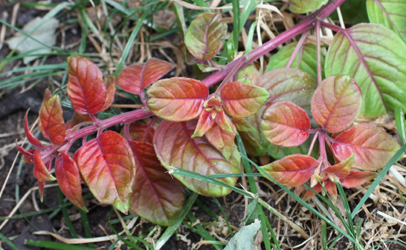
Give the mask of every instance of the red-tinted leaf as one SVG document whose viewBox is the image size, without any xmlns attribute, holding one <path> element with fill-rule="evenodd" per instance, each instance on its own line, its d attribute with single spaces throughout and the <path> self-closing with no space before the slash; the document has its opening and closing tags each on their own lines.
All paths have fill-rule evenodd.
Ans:
<svg viewBox="0 0 406 250">
<path fill-rule="evenodd" d="M 206 137 L 211 144 L 222 153 L 225 158 L 227 159 L 231 156 L 234 144 L 235 134 L 231 132 L 221 129 L 218 124 L 214 124 L 205 134 Z"/>
<path fill-rule="evenodd" d="M 135 184 L 133 187 L 133 193 L 130 200 L 130 210 L 144 218 L 156 224 L 167 226 L 173 224 L 182 210 L 184 199 L 184 187 L 178 180 L 174 179 L 160 163 L 156 156 L 154 148 L 152 144 L 144 142 L 137 142 L 131 141 L 130 144 L 134 154 L 136 166 Z"/>
<path fill-rule="evenodd" d="M 145 63 L 141 64 L 134 64 L 129 66 L 122 70 L 118 76 L 117 81 L 117 85 L 127 92 L 135 94 L 140 95 L 145 88 L 159 79 L 169 72 L 174 66 L 170 63 L 158 59 L 152 58 Z"/>
<path fill-rule="evenodd" d="M 391 135 L 387 134 L 384 130 L 373 125 L 367 124 L 356 124 L 356 125 L 336 136 L 332 146 L 335 157 L 341 161 L 345 160 L 353 154 L 355 155 L 353 167 L 362 170 L 377 170 L 383 168 L 390 159 L 398 150 L 400 146 Z"/>
<path fill-rule="evenodd" d="M 329 174 L 333 174 L 339 178 L 343 178 L 347 176 L 352 168 L 354 160 L 354 154 L 353 154 L 344 161 L 340 162 L 337 164 L 330 166 L 322 171 L 324 172 L 323 173 Z"/>
<path fill-rule="evenodd" d="M 254 132 L 256 131 L 254 127 L 244 118 L 240 118 L 232 117 L 231 120 L 232 122 L 235 126 L 238 131 L 245 132 Z"/>
<path fill-rule="evenodd" d="M 131 140 L 138 142 L 147 142 L 152 143 L 155 130 L 152 126 L 135 122 L 131 124 L 130 123 L 129 131 Z M 121 135 L 124 135 L 124 128 L 121 132 Z"/>
<path fill-rule="evenodd" d="M 336 184 L 329 179 L 328 179 L 324 181 L 323 184 L 329 195 L 335 200 L 337 199 L 337 189 Z"/>
<path fill-rule="evenodd" d="M 222 129 L 231 133 L 236 133 L 236 129 L 230 118 L 226 115 L 224 111 L 223 110 L 219 112 L 217 112 L 216 118 L 216 122 Z"/>
<path fill-rule="evenodd" d="M 108 76 L 104 78 L 104 80 L 106 84 L 106 99 L 104 104 L 101 110 L 99 111 L 103 111 L 110 107 L 111 104 L 113 103 L 116 90 L 115 81 L 115 77 L 113 76 Z"/>
<path fill-rule="evenodd" d="M 68 67 L 69 81 L 67 91 L 75 111 L 80 114 L 94 114 L 100 111 L 104 105 L 106 100 L 106 87 L 104 82 L 102 73 L 96 64 L 85 58 L 77 56 L 72 56 L 68 58 Z"/>
<path fill-rule="evenodd" d="M 39 196 L 40 194 L 40 201 L 43 202 L 43 195 L 45 183 L 45 181 L 37 181 Z"/>
<path fill-rule="evenodd" d="M 135 166 L 134 159 L 131 148 L 121 135 L 112 131 L 106 131 L 97 137 L 85 143 L 75 154 L 75 159 L 79 168 L 82 177 L 95 197 L 103 204 L 112 204 L 121 211 L 126 213 L 128 210 L 128 200 L 132 190 L 135 172 Z"/>
<path fill-rule="evenodd" d="M 313 192 L 310 190 L 305 189 L 305 191 L 302 197 L 302 199 L 306 201 L 315 196 L 316 194 L 316 193 L 320 193 L 322 189 L 322 187 L 319 183 L 317 184 L 313 187 L 312 188 L 312 189 L 317 192 L 315 193 Z"/>
<path fill-rule="evenodd" d="M 308 130 L 310 129 L 310 120 L 305 111 L 297 105 L 289 101 L 280 101 L 274 103 L 265 110 L 263 115 L 263 119 L 261 123 L 261 129 L 268 140 L 272 143 L 279 146 L 290 147 L 297 146 L 303 143 L 308 138 L 309 134 Z"/>
<path fill-rule="evenodd" d="M 262 171 L 263 170 L 278 181 L 283 185 L 291 187 L 295 187 L 300 186 L 307 182 L 314 172 L 318 166 L 319 162 L 313 158 L 309 156 L 296 154 L 297 155 L 290 155 L 266 165 L 261 167 Z M 268 176 L 263 174 L 265 178 Z"/>
<path fill-rule="evenodd" d="M 71 202 L 82 210 L 87 211 L 83 201 L 80 174 L 76 162 L 71 159 L 66 153 L 62 152 L 56 159 L 55 164 L 55 174 L 60 188 L 62 192 Z"/>
<path fill-rule="evenodd" d="M 148 107 L 152 113 L 164 119 L 172 121 L 185 121 L 193 119 L 200 115 L 203 108 L 203 103 L 207 98 L 209 93 L 207 87 L 200 81 L 188 78 L 178 77 L 161 80 L 152 85 L 147 91 L 147 95 L 149 99 L 147 102 Z"/>
<path fill-rule="evenodd" d="M 51 181 L 56 180 L 55 177 L 50 174 L 47 168 L 43 162 L 40 155 L 38 151 L 36 151 L 34 155 L 34 174 L 35 178 L 39 181 Z"/>
<path fill-rule="evenodd" d="M 244 118 L 249 116 L 257 112 L 266 102 L 268 100 L 269 94 L 266 89 L 253 85 L 245 83 L 239 82 L 230 82 L 223 87 L 220 94 L 223 105 L 224 110 L 230 115 L 234 117 Z"/>
<path fill-rule="evenodd" d="M 215 123 L 215 121 L 212 117 L 212 112 L 209 112 L 204 109 L 201 114 L 198 121 L 196 128 L 192 136 L 192 138 L 196 137 L 200 137 L 204 135 L 208 130 L 210 130 Z"/>
<path fill-rule="evenodd" d="M 43 146 L 41 142 L 36 138 L 35 137 L 31 132 L 29 128 L 27 116 L 28 114 L 28 112 L 27 112 L 24 119 L 24 127 L 25 133 L 27 137 L 28 141 L 36 147 L 39 148 L 43 148 Z"/>
<path fill-rule="evenodd" d="M 65 124 L 63 118 L 63 113 L 59 97 L 60 96 L 56 95 L 47 100 L 45 96 L 41 109 L 40 109 L 39 113 L 39 127 L 44 137 L 49 139 L 52 144 L 59 145 L 63 143 L 65 139 L 66 135 L 66 131 Z"/>
<path fill-rule="evenodd" d="M 341 185 L 344 187 L 348 188 L 352 188 L 360 186 L 374 179 L 378 174 L 379 173 L 373 172 L 361 171 L 355 170 L 351 170 L 349 174 L 345 178 L 341 179 L 340 180 Z"/>
<path fill-rule="evenodd" d="M 313 117 L 317 123 L 331 133 L 337 133 L 349 127 L 356 118 L 361 107 L 362 101 L 361 90 L 351 77 L 344 75 L 337 75 L 326 78 L 316 90 L 313 96 L 311 106 L 311 110 Z"/>
<path fill-rule="evenodd" d="M 235 146 L 229 159 L 227 160 L 223 157 L 221 153 L 210 144 L 205 137 L 200 137 L 190 138 L 196 126 L 196 121 L 190 121 L 186 123 L 179 123 L 164 121 L 159 124 L 154 136 L 154 145 L 157 155 L 163 166 L 169 170 L 173 168 L 180 168 L 198 173 L 203 175 L 240 173 L 240 156 Z M 200 194 L 208 196 L 222 196 L 227 195 L 230 191 L 229 189 L 203 181 L 198 180 L 187 177 L 179 176 L 175 175 L 175 177 L 191 190 Z M 237 178 L 233 177 L 217 179 L 234 187 Z"/>
<path fill-rule="evenodd" d="M 227 31 L 227 24 L 221 21 L 221 13 L 207 12 L 199 15 L 192 21 L 186 33 L 185 38 L 185 43 L 189 51 L 197 58 L 201 60 L 208 60 L 214 57 L 218 53 L 221 48 L 223 44 L 223 39 L 225 38 Z"/>
<path fill-rule="evenodd" d="M 256 84 L 257 86 L 265 88 L 269 92 L 270 96 L 269 102 L 273 102 L 285 100 L 290 101 L 294 103 L 303 108 L 310 108 L 310 102 L 314 91 L 317 87 L 317 79 L 308 73 L 302 70 L 295 68 L 279 68 L 267 72 L 262 76 Z"/>
<path fill-rule="evenodd" d="M 19 146 L 17 142 L 16 141 L 16 146 L 20 153 L 25 157 L 33 158 L 35 150 L 30 150 L 28 151 L 23 148 L 24 147 Z"/>
</svg>

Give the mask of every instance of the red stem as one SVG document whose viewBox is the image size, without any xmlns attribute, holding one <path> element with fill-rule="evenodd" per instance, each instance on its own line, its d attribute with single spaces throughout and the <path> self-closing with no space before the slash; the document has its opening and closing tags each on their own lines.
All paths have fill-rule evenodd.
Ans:
<svg viewBox="0 0 406 250">
<path fill-rule="evenodd" d="M 315 30 L 316 40 L 316 44 L 317 62 L 317 81 L 318 85 L 320 85 L 322 80 L 322 76 L 321 61 L 321 53 L 320 48 L 321 50 L 320 39 L 320 32 L 321 30 L 320 25 L 320 21 L 316 21 Z"/>
<path fill-rule="evenodd" d="M 291 65 L 296 57 L 296 56 L 300 49 L 301 50 L 304 43 L 307 37 L 308 33 L 308 31 L 306 31 L 306 32 L 302 34 L 302 36 L 299 41 L 289 60 L 285 67 L 288 68 L 292 67 L 291 66 Z M 300 61 L 299 60 L 298 66 L 300 65 Z"/>
<path fill-rule="evenodd" d="M 282 33 L 273 39 L 267 42 L 260 47 L 259 47 L 240 58 L 228 64 L 223 70 L 215 73 L 202 81 L 208 87 L 213 85 L 225 78 L 234 67 L 239 64 L 243 60 L 247 61 L 239 67 L 236 71 L 247 66 L 265 54 L 271 51 L 280 45 L 288 41 L 294 37 L 312 28 L 317 20 L 323 20 L 329 16 L 334 10 L 342 4 L 346 0 L 330 0 L 327 4 L 317 11 L 313 13 L 305 18 L 299 23 L 294 26 L 290 29 Z"/>
</svg>

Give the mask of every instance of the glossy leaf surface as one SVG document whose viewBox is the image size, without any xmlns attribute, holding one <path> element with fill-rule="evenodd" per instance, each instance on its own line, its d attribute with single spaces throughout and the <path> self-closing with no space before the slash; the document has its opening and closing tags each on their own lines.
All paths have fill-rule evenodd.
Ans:
<svg viewBox="0 0 406 250">
<path fill-rule="evenodd" d="M 315 44 L 307 43 L 309 44 L 305 44 L 296 56 L 291 65 L 291 68 L 297 68 L 302 70 L 306 72 L 315 77 L 317 77 L 317 52 Z M 270 59 L 266 71 L 273 70 L 279 68 L 284 68 L 289 61 L 298 43 L 296 42 L 285 46 L 281 49 L 274 55 Z M 325 57 L 321 52 L 321 64 L 324 65 Z"/>
<path fill-rule="evenodd" d="M 82 196 L 82 192 L 80 175 L 79 170 L 75 161 L 65 153 L 61 152 L 59 156 L 56 158 L 55 165 L 55 174 L 60 188 L 63 194 L 75 205 L 85 211 L 87 211 Z"/>
<path fill-rule="evenodd" d="M 279 146 L 290 147 L 301 145 L 308 138 L 309 134 L 308 130 L 310 129 L 310 120 L 305 111 L 297 105 L 288 101 L 280 101 L 274 103 L 266 109 L 263 114 L 263 119 L 261 123 L 261 128 L 266 138 L 272 143 Z"/>
<path fill-rule="evenodd" d="M 287 156 L 279 160 L 273 162 L 260 168 L 263 170 L 282 184 L 282 185 L 292 187 L 297 187 L 302 185 L 307 182 L 314 172 L 319 165 L 318 161 L 311 157 L 306 155 L 293 155 Z M 266 175 L 263 176 L 266 177 Z"/>
<path fill-rule="evenodd" d="M 122 70 L 118 76 L 117 81 L 117 85 L 121 87 L 124 90 L 130 93 L 140 95 L 145 88 L 159 79 L 169 72 L 173 67 L 171 63 L 161 60 L 154 58 L 150 58 L 146 63 L 138 64 L 134 64 L 129 66 Z"/>
<path fill-rule="evenodd" d="M 386 1 L 378 0 L 367 0 L 366 3 L 369 20 L 373 23 L 381 24 L 397 33 L 406 41 L 406 3 L 402 0 L 384 0 Z"/>
<path fill-rule="evenodd" d="M 28 111 L 25 115 L 24 122 L 24 130 L 27 137 L 27 140 L 33 145 L 38 148 L 43 148 L 43 146 L 41 142 L 31 133 L 28 123 L 28 117 L 27 119 L 28 113 Z"/>
<path fill-rule="evenodd" d="M 227 161 L 222 154 L 208 142 L 205 137 L 200 137 L 190 138 L 196 126 L 196 121 L 190 121 L 186 123 L 177 123 L 164 121 L 159 124 L 154 136 L 154 145 L 158 158 L 166 169 L 176 168 L 180 168 L 198 173 L 204 175 L 236 173 L 240 173 L 240 156 L 235 146 L 229 159 Z M 207 182 L 194 179 L 187 177 L 179 176 L 175 175 L 175 177 L 191 190 L 200 194 L 207 196 L 223 196 L 228 194 L 231 190 Z M 218 179 L 218 180 L 233 186 L 235 185 L 237 178 L 229 177 Z"/>
<path fill-rule="evenodd" d="M 361 171 L 355 170 L 351 170 L 349 174 L 344 178 L 340 180 L 341 185 L 344 187 L 348 188 L 352 188 L 360 186 L 374 179 L 374 178 L 379 174 L 375 172 Z"/>
<path fill-rule="evenodd" d="M 221 152 L 223 156 L 227 159 L 231 156 L 234 144 L 235 134 L 231 132 L 222 129 L 218 124 L 214 124 L 211 128 L 211 129 L 206 132 L 205 135 L 208 141 L 217 149 Z"/>
<path fill-rule="evenodd" d="M 199 15 L 193 20 L 187 30 L 185 37 L 185 43 L 188 49 L 192 55 L 201 60 L 208 60 L 214 57 L 218 53 L 221 48 L 223 44 L 223 39 L 225 38 L 227 31 L 227 24 L 221 21 L 221 14 L 212 12 L 207 12 Z"/>
<path fill-rule="evenodd" d="M 80 148 L 75 155 L 75 158 L 83 179 L 95 197 L 103 204 L 112 204 L 121 211 L 126 212 L 128 209 L 128 200 L 131 193 L 135 172 L 135 166 L 133 154 L 129 145 L 121 135 L 112 131 L 106 131 L 96 138 L 89 141 Z"/>
<path fill-rule="evenodd" d="M 321 6 L 325 5 L 328 1 L 329 0 L 292 0 L 290 6 L 290 10 L 295 13 L 304 13 L 313 11 L 318 10 Z"/>
<path fill-rule="evenodd" d="M 104 79 L 106 86 L 106 99 L 104 104 L 101 110 L 99 111 L 103 111 L 109 108 L 112 103 L 113 103 L 116 90 L 116 84 L 115 77 L 113 76 L 108 76 L 104 78 Z"/>
<path fill-rule="evenodd" d="M 263 88 L 250 84 L 239 82 L 230 82 L 223 87 L 220 94 L 224 109 L 230 116 L 242 118 L 247 117 L 255 113 L 265 104 L 268 99 L 269 94 L 267 90 Z"/>
<path fill-rule="evenodd" d="M 153 127 L 149 125 L 135 122 L 130 124 L 129 131 L 131 140 L 138 142 L 147 142 L 152 143 L 153 141 L 154 131 L 155 131 Z M 122 130 L 120 135 L 124 136 L 124 130 Z"/>
<path fill-rule="evenodd" d="M 333 174 L 339 178 L 343 178 L 347 176 L 352 168 L 354 160 L 354 154 L 353 154 L 345 160 L 329 167 L 323 170 L 323 173 L 329 174 Z"/>
<path fill-rule="evenodd" d="M 310 103 L 313 93 L 317 87 L 317 79 L 311 75 L 299 69 L 289 68 L 281 68 L 266 72 L 259 80 L 255 85 L 265 88 L 269 92 L 270 98 L 269 102 L 273 102 L 285 100 L 293 102 L 301 107 L 310 109 Z"/>
<path fill-rule="evenodd" d="M 353 167 L 362 170 L 377 170 L 383 168 L 393 155 L 396 153 L 400 146 L 393 138 L 382 129 L 369 124 L 357 124 L 338 135 L 336 135 L 332 146 L 335 157 L 341 161 L 345 160 L 353 154 L 355 155 Z"/>
<path fill-rule="evenodd" d="M 56 180 L 54 176 L 52 176 L 42 160 L 40 155 L 38 151 L 36 151 L 34 155 L 34 174 L 35 178 L 39 181 L 51 181 Z"/>
<path fill-rule="evenodd" d="M 68 67 L 69 81 L 67 91 L 75 111 L 80 114 L 94 114 L 100 111 L 104 105 L 106 100 L 106 87 L 104 82 L 102 73 L 96 64 L 85 58 L 77 56 L 72 56 L 68 58 Z"/>
<path fill-rule="evenodd" d="M 406 45 L 400 37 L 392 31 L 380 25 L 374 24 L 358 24 L 346 30 L 341 31 L 336 34 L 327 54 L 325 66 L 326 77 L 340 73 L 352 76 L 362 91 L 363 101 L 360 115 L 364 117 L 376 117 L 393 111 L 395 107 L 405 107 L 406 105 L 406 66 L 406 58 L 402 55 L 406 55 Z"/>
<path fill-rule="evenodd" d="M 207 87 L 200 81 L 189 78 L 179 77 L 173 77 L 175 78 L 166 79 L 158 81 L 147 90 L 148 101 L 147 102 L 148 107 L 153 114 L 166 120 L 175 121 L 185 121 L 193 119 L 199 116 L 203 108 L 203 103 L 207 98 L 209 93 Z"/>
<path fill-rule="evenodd" d="M 337 75 L 335 76 L 331 76 L 323 80 L 319 87 L 318 87 L 314 93 L 311 104 L 311 110 L 313 117 L 317 123 L 331 133 L 337 133 L 349 127 L 354 121 L 361 107 L 362 99 L 361 90 L 351 77 L 344 75 Z"/>
<path fill-rule="evenodd" d="M 63 143 L 66 136 L 66 132 L 65 123 L 63 119 L 63 113 L 61 104 L 59 96 L 55 95 L 47 100 L 45 96 L 45 98 L 41 108 L 39 112 L 39 127 L 44 137 L 49 139 L 52 144 L 58 145 Z"/>
<path fill-rule="evenodd" d="M 131 141 L 130 143 L 135 159 L 136 167 L 135 184 L 133 187 L 133 193 L 130 200 L 130 211 L 131 211 L 152 222 L 163 226 L 167 226 L 173 224 L 182 209 L 184 201 L 184 186 L 178 180 L 174 179 L 160 163 L 156 156 L 154 148 L 152 144 L 145 142 L 137 142 Z"/>
</svg>

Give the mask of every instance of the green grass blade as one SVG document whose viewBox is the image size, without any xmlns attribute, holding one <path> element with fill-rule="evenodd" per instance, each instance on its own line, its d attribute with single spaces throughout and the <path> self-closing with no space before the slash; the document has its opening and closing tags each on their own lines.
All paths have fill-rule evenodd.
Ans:
<svg viewBox="0 0 406 250">
<path fill-rule="evenodd" d="M 351 209 L 348 203 L 345 192 L 342 186 L 338 181 L 336 184 L 336 185 L 342 199 L 344 207 L 346 212 L 347 220 L 349 226 L 353 231 L 354 229 L 353 220 L 351 214 Z M 353 232 L 355 233 L 354 230 Z"/>
<path fill-rule="evenodd" d="M 64 218 L 67 226 L 69 230 L 72 237 L 73 238 L 78 238 L 78 236 L 74 227 L 69 217 L 66 207 L 62 207 L 64 208 L 61 208 L 63 215 Z M 58 196 L 59 204 L 63 205 L 64 204 L 65 204 L 64 200 L 64 196 L 62 192 L 58 186 Z"/>
<path fill-rule="evenodd" d="M 19 250 L 19 248 L 7 237 L 1 233 L 0 234 L 0 239 L 6 243 L 8 245 L 15 250 Z"/>
<path fill-rule="evenodd" d="M 364 195 L 353 211 L 351 215 L 352 218 L 356 217 L 355 216 L 362 207 L 362 206 L 366 201 L 383 178 L 392 166 L 403 154 L 406 150 L 406 145 L 403 145 L 395 154 L 389 161 L 376 178 L 373 182 L 370 187 Z"/>
<path fill-rule="evenodd" d="M 187 214 L 191 208 L 195 201 L 198 196 L 198 194 L 196 193 L 192 193 L 187 200 L 184 205 L 182 211 L 179 215 L 176 221 L 173 225 L 169 226 L 161 236 L 156 243 L 155 248 L 158 249 L 162 248 L 162 246 L 166 243 L 182 222 L 184 218 Z"/>
<path fill-rule="evenodd" d="M 216 239 L 210 235 L 210 233 L 205 230 L 201 224 L 197 224 L 195 225 L 196 229 L 195 232 L 202 236 L 204 238 L 209 241 L 215 241 Z M 193 223 L 197 222 L 197 220 L 196 218 L 190 210 L 187 215 L 191 222 Z M 214 245 L 212 246 L 218 250 L 221 250 L 221 247 L 217 245 Z M 182 224 L 188 225 L 188 223 L 184 223 Z M 194 227 L 188 227 L 193 230 L 192 228 Z"/>
<path fill-rule="evenodd" d="M 252 51 L 252 47 L 253 39 L 254 34 L 257 23 L 257 21 L 255 21 L 251 24 L 247 38 L 247 41 L 245 53 L 250 53 L 248 52 Z"/>
<path fill-rule="evenodd" d="M 143 22 L 146 18 L 149 13 L 149 11 L 144 11 L 141 16 L 136 25 L 132 33 L 131 34 L 129 39 L 124 49 L 120 62 L 117 67 L 115 74 L 117 77 L 117 75 L 121 70 L 125 62 L 126 61 L 131 48 L 133 47 L 133 43 L 137 36 L 142 26 Z"/>
<path fill-rule="evenodd" d="M 79 211 L 81 218 L 82 223 L 84 231 L 85 231 L 86 238 L 93 238 L 93 236 L 90 229 L 90 226 L 89 221 L 86 212 L 82 211 L 84 210 L 79 209 Z M 94 248 L 94 243 L 89 243 L 88 246 L 92 248 Z"/>
<path fill-rule="evenodd" d="M 321 239 L 322 245 L 324 250 L 327 250 L 328 249 L 327 244 L 327 225 L 325 221 L 321 221 Z"/>
<path fill-rule="evenodd" d="M 232 0 L 233 14 L 233 25 L 234 27 L 232 33 L 233 38 L 233 42 L 234 52 L 237 52 L 238 54 L 239 35 L 241 31 L 240 28 L 240 15 L 239 0 Z"/>
<path fill-rule="evenodd" d="M 48 248 L 48 249 L 73 250 L 96 250 L 96 248 L 93 248 L 83 247 L 79 245 L 71 245 L 63 243 L 47 241 L 36 240 L 28 239 L 25 242 L 26 245 L 41 247 Z"/>
<path fill-rule="evenodd" d="M 395 108 L 395 115 L 396 123 L 398 134 L 402 144 L 405 145 L 406 143 L 406 131 L 405 118 L 403 108 Z"/>
<path fill-rule="evenodd" d="M 234 233 L 231 227 L 227 216 L 226 215 L 224 210 L 217 198 L 213 197 L 213 199 L 214 203 L 218 206 L 226 222 L 226 224 L 229 230 L 231 237 L 234 237 Z"/>
<path fill-rule="evenodd" d="M 247 173 L 243 174 L 217 174 L 207 175 L 207 177 L 212 179 L 219 178 L 236 177 L 261 177 L 263 176 L 259 173 Z M 254 184 L 255 189 L 256 191 L 256 187 Z"/>
</svg>

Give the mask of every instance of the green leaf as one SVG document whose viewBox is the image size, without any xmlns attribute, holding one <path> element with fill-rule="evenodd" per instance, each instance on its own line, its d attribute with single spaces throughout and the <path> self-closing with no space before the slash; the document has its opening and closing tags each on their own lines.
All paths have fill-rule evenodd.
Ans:
<svg viewBox="0 0 406 250">
<path fill-rule="evenodd" d="M 316 46 L 313 44 L 305 44 L 296 56 L 291 65 L 291 68 L 299 68 L 304 71 L 305 71 L 315 77 L 317 77 L 317 57 Z M 285 46 L 281 49 L 274 55 L 271 58 L 265 71 L 267 71 L 279 68 L 284 68 L 287 64 L 291 56 L 297 45 L 297 42 Z M 323 66 L 325 57 L 321 53 L 321 62 Z"/>
<path fill-rule="evenodd" d="M 397 33 L 402 37 L 405 42 L 406 40 L 406 2 L 403 0 L 384 0 L 386 1 L 378 0 L 367 0 L 366 4 L 367 8 L 368 16 L 371 23 L 381 24 Z"/>
<path fill-rule="evenodd" d="M 247 216 L 246 218 L 242 220 L 243 225 L 248 225 L 255 222 L 255 220 L 259 218 L 261 214 L 259 210 L 257 208 L 258 202 L 258 198 L 255 198 L 248 204 L 247 209 Z"/>
<path fill-rule="evenodd" d="M 234 237 L 230 240 L 228 244 L 224 249 L 225 250 L 237 250 L 252 249 L 256 248 L 253 245 L 255 239 L 254 238 L 261 226 L 260 220 L 256 220 L 254 223 L 248 226 L 245 226 L 238 231 Z"/>
<path fill-rule="evenodd" d="M 405 108 L 406 104 L 406 64 L 406 45 L 394 32 L 380 25 L 372 24 L 358 24 L 346 30 L 341 30 L 335 37 L 330 47 L 326 57 L 325 70 L 326 76 L 342 73 L 352 76 L 361 89 L 363 98 L 363 101 L 359 116 L 369 118 L 393 112 L 395 107 L 401 107 Z"/>
<path fill-rule="evenodd" d="M 208 60 L 214 57 L 218 53 L 221 48 L 223 44 L 223 39 L 225 38 L 227 30 L 227 24 L 221 22 L 221 14 L 217 13 L 203 13 L 198 16 L 193 20 L 188 29 L 186 33 L 185 39 L 185 43 L 189 51 L 197 58 L 201 60 Z"/>
<path fill-rule="evenodd" d="M 297 13 L 304 13 L 313 11 L 318 10 L 321 6 L 325 5 L 328 1 L 329 0 L 292 0 L 291 2 L 290 9 L 292 12 Z"/>
</svg>

